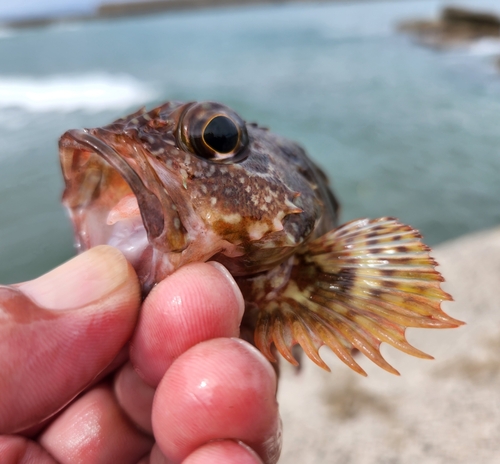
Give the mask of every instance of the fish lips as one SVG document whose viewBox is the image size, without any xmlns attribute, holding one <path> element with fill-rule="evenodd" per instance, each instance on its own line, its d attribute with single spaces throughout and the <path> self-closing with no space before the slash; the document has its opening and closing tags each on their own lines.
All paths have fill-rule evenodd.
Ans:
<svg viewBox="0 0 500 464">
<path fill-rule="evenodd" d="M 145 154 L 132 143 L 120 141 L 116 133 L 103 129 L 77 129 L 65 132 L 59 142 L 60 161 L 66 185 L 62 201 L 70 210 L 77 232 L 80 236 L 80 245 L 86 248 L 97 243 L 86 243 L 86 237 L 81 236 L 79 217 L 87 214 L 86 209 L 92 208 L 109 211 L 121 198 L 131 191 L 136 197 L 143 223 L 148 235 L 148 239 L 154 248 L 165 253 L 183 251 L 187 246 L 187 233 L 178 214 L 176 205 L 165 189 L 161 187 L 153 169 L 148 162 Z M 126 157 L 119 153 L 127 151 Z M 98 216 L 103 220 L 103 213 Z"/>
</svg>

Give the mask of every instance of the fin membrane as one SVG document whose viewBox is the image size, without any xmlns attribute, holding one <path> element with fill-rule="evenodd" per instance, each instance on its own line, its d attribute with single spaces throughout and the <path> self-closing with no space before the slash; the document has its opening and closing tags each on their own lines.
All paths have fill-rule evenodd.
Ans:
<svg viewBox="0 0 500 464">
<path fill-rule="evenodd" d="M 317 351 L 326 344 L 344 363 L 362 375 L 367 375 L 352 357 L 352 350 L 356 348 L 383 369 L 395 374 L 399 374 L 382 356 L 379 349 L 381 343 L 385 342 L 404 352 L 417 357 L 432 359 L 432 357 L 411 346 L 405 338 L 406 327 L 437 328 L 453 328 L 464 324 L 444 313 L 440 308 L 441 302 L 453 298 L 439 287 L 444 278 L 434 268 L 437 264 L 429 255 L 430 248 L 421 242 L 418 231 L 391 218 L 380 218 L 375 220 L 363 219 L 352 221 L 301 247 L 291 260 L 266 274 L 254 278 L 251 283 L 253 299 L 259 309 L 254 342 L 269 360 L 275 361 L 272 349 L 272 343 L 283 357 L 293 364 L 298 365 L 292 354 L 293 345 L 299 344 L 307 355 L 320 367 L 329 370 Z"/>
</svg>

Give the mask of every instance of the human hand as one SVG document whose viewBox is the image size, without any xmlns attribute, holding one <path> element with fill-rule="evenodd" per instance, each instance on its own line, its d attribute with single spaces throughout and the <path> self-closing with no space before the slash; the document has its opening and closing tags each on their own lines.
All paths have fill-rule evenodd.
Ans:
<svg viewBox="0 0 500 464">
<path fill-rule="evenodd" d="M 157 286 L 146 299 L 140 312 L 140 290 L 134 271 L 118 251 L 109 247 L 96 247 L 36 280 L 10 287 L 0 287 L 0 434 L 0 455 L 2 463 L 40 462 L 145 463 L 276 463 L 280 449 L 280 424 L 275 397 L 276 379 L 273 369 L 258 351 L 237 338 L 243 309 L 242 297 L 234 282 L 221 266 L 197 263 L 182 268 Z M 131 339 L 130 357 L 127 342 Z"/>
</svg>

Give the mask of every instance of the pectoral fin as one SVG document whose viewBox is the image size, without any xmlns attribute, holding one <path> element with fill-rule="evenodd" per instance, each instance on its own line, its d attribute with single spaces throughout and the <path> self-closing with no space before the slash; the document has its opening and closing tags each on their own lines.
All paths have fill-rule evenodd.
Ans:
<svg viewBox="0 0 500 464">
<path fill-rule="evenodd" d="M 464 324 L 444 313 L 440 307 L 442 301 L 453 299 L 439 287 L 444 278 L 434 268 L 437 264 L 429 255 L 430 249 L 420 241 L 421 236 L 416 230 L 391 218 L 382 218 L 374 220 L 364 219 L 352 221 L 303 246 L 293 258 L 292 262 L 283 264 L 281 268 L 252 280 L 252 292 L 259 310 L 254 342 L 270 361 L 275 360 L 271 350 L 272 343 L 291 364 L 298 364 L 292 354 L 292 347 L 298 343 L 310 358 L 322 368 L 329 370 L 317 351 L 325 344 L 347 365 L 362 375 L 367 375 L 352 357 L 352 349 L 356 348 L 382 368 L 394 374 L 399 374 L 382 356 L 379 349 L 381 343 L 386 342 L 406 353 L 423 358 L 433 358 L 409 344 L 405 337 L 406 327 L 437 328 L 453 328 Z"/>
</svg>

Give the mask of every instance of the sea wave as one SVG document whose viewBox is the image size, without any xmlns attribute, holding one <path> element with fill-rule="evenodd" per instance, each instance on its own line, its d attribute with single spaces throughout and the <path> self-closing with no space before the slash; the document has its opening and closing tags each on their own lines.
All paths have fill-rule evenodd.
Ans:
<svg viewBox="0 0 500 464">
<path fill-rule="evenodd" d="M 491 39 L 483 39 L 479 40 L 470 46 L 467 50 L 469 54 L 476 56 L 496 56 L 500 55 L 500 40 L 492 38 Z"/>
<path fill-rule="evenodd" d="M 135 105 L 143 104 L 154 98 L 154 91 L 147 85 L 128 75 L 113 75 L 104 74 L 70 75 L 55 75 L 42 78 L 24 77 L 26 76 L 12 77 L 0 76 L 0 108 L 19 108 L 33 112 L 46 112 L 53 111 L 64 112 L 81 111 L 94 112 L 125 108 Z"/>
<path fill-rule="evenodd" d="M 15 34 L 12 29 L 1 27 L 0 28 L 0 39 L 10 38 L 14 36 Z"/>
</svg>

